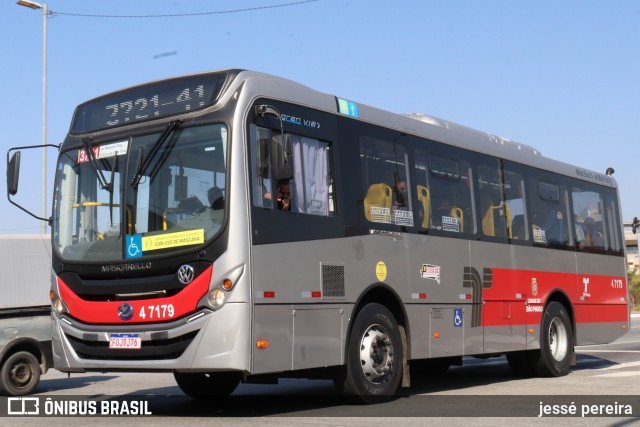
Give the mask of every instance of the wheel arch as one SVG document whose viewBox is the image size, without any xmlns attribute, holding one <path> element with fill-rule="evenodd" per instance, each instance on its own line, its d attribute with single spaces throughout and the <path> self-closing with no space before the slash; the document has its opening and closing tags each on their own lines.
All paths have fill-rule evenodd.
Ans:
<svg viewBox="0 0 640 427">
<path fill-rule="evenodd" d="M 11 341 L 3 348 L 0 354 L 0 366 L 4 364 L 8 357 L 16 353 L 22 351 L 28 352 L 34 355 L 37 359 L 39 361 L 41 373 L 45 374 L 52 365 L 52 356 L 51 343 L 50 341 L 42 342 L 32 338 L 19 338 Z"/>
<path fill-rule="evenodd" d="M 576 340 L 576 326 L 575 313 L 573 305 L 570 299 L 564 291 L 560 289 L 555 289 L 550 292 L 548 297 L 545 303 L 545 310 L 548 305 L 552 302 L 557 302 L 563 305 L 566 310 L 571 322 L 572 332 L 572 343 L 575 347 L 577 341 Z"/>
</svg>

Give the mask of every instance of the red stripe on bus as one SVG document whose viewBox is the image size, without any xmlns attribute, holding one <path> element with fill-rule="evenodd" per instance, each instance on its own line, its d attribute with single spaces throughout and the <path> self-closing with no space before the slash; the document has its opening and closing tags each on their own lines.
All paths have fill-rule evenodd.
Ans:
<svg viewBox="0 0 640 427">
<path fill-rule="evenodd" d="M 483 282 L 482 297 L 482 326 L 540 325 L 544 307 L 551 293 L 560 289 L 571 301 L 577 323 L 618 322 L 628 322 L 628 307 L 626 278 L 622 276 L 612 276 L 520 270 L 500 269 L 492 269 L 491 283 Z"/>
<path fill-rule="evenodd" d="M 209 267 L 176 295 L 170 297 L 142 300 L 100 301 L 90 301 L 84 300 L 77 295 L 58 277 L 58 287 L 60 295 L 72 317 L 86 323 L 95 324 L 125 324 L 162 322 L 171 321 L 192 313 L 196 310 L 198 301 L 205 295 L 209 288 L 213 268 Z M 118 315 L 120 306 L 127 303 L 133 307 L 133 316 L 128 320 L 122 320 Z"/>
</svg>

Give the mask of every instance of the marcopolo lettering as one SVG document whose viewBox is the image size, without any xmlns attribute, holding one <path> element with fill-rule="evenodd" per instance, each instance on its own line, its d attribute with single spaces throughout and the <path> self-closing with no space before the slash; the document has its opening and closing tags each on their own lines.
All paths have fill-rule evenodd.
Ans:
<svg viewBox="0 0 640 427">
<path fill-rule="evenodd" d="M 118 264 L 105 265 L 101 266 L 101 271 L 104 273 L 111 273 L 116 272 L 120 273 L 124 272 L 144 270 L 150 269 L 152 266 L 152 262 L 139 262 L 141 263 Z"/>
</svg>

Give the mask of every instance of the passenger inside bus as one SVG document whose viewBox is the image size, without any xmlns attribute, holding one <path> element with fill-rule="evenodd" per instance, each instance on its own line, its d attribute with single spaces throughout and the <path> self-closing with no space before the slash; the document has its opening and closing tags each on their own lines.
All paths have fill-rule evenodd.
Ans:
<svg viewBox="0 0 640 427">
<path fill-rule="evenodd" d="M 408 208 L 407 202 L 408 200 L 407 185 L 405 180 L 401 179 L 397 181 L 394 191 L 393 204 L 394 209 L 407 210 Z"/>
<path fill-rule="evenodd" d="M 277 193 L 276 198 L 277 206 L 279 210 L 290 211 L 291 209 L 291 190 L 289 180 L 279 180 L 277 186 Z"/>
<path fill-rule="evenodd" d="M 601 249 L 605 247 L 603 229 L 601 221 L 596 221 L 593 217 L 589 217 L 585 219 L 584 224 L 591 241 L 591 246 L 597 248 Z"/>
</svg>

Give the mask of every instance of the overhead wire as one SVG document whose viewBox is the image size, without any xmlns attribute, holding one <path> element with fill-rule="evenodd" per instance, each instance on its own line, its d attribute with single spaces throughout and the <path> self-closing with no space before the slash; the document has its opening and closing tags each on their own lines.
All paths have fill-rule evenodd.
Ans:
<svg viewBox="0 0 640 427">
<path fill-rule="evenodd" d="M 186 13 L 174 14 L 124 15 L 89 14 L 63 12 L 50 10 L 49 15 L 56 15 L 76 17 L 103 18 L 160 18 L 179 17 L 198 16 L 222 14 L 227 14 L 247 12 L 261 10 L 287 7 L 320 1 L 321 0 L 303 0 L 299 1 L 272 5 L 250 7 L 244 8 L 218 11 L 204 12 Z"/>
</svg>

